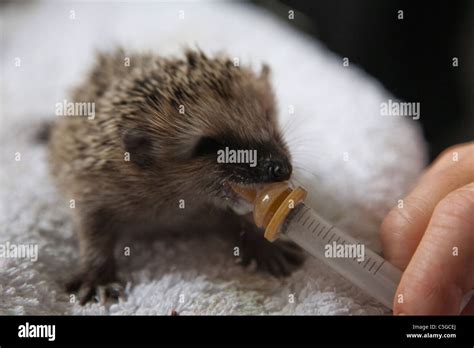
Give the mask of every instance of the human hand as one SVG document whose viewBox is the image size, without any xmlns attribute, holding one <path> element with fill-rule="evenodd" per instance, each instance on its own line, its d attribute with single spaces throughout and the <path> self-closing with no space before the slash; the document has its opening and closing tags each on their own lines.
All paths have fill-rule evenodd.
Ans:
<svg viewBox="0 0 474 348">
<path fill-rule="evenodd" d="M 396 293 L 393 310 L 394 314 L 433 315 L 437 314 L 458 315 L 462 297 L 474 287 L 474 142 L 452 146 L 444 151 L 426 171 L 413 191 L 406 197 L 386 216 L 381 227 L 381 240 L 385 258 L 404 272 Z M 474 298 L 469 302 L 462 314 L 474 314 Z"/>
</svg>

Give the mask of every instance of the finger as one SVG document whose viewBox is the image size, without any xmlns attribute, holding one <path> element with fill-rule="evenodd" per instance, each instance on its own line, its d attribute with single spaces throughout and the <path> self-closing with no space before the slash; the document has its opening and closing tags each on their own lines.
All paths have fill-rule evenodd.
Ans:
<svg viewBox="0 0 474 348">
<path fill-rule="evenodd" d="M 402 205 L 395 207 L 386 217 L 381 226 L 381 240 L 385 258 L 402 270 L 406 268 L 421 239 L 436 205 L 449 193 L 469 183 L 474 181 L 474 142 L 446 151 L 426 172 L 421 179 L 417 187 L 402 201 Z"/>
<path fill-rule="evenodd" d="M 460 166 L 471 166 L 472 170 L 472 163 L 474 152 L 474 141 L 461 144 L 450 147 L 443 151 L 435 160 L 430 167 L 433 173 L 447 168 L 451 166 L 455 162 L 460 164 Z"/>
<path fill-rule="evenodd" d="M 474 183 L 470 183 L 446 196 L 436 207 L 427 229 L 416 251 L 408 265 L 401 279 L 394 302 L 394 313 L 431 315 L 432 314 L 459 314 L 462 297 L 474 287 Z"/>
</svg>

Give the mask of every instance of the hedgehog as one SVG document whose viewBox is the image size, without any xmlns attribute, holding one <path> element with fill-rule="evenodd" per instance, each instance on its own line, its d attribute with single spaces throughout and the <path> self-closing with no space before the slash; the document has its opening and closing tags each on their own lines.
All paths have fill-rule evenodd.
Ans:
<svg viewBox="0 0 474 348">
<path fill-rule="evenodd" d="M 81 305 L 95 299 L 104 302 L 124 296 L 123 286 L 118 279 L 114 251 L 120 235 L 133 236 L 140 226 L 146 226 L 157 235 L 173 229 L 192 231 L 200 222 L 215 223 L 220 234 L 227 236 L 238 245 L 241 265 L 256 264 L 257 268 L 278 277 L 288 275 L 304 261 L 301 249 L 287 241 L 268 242 L 249 217 L 249 210 L 231 187 L 235 185 L 257 185 L 288 180 L 292 173 L 291 157 L 277 120 L 275 101 L 270 82 L 270 68 L 265 63 L 257 74 L 251 67 L 240 66 L 222 53 L 211 57 L 200 50 L 187 48 L 181 57 L 163 57 L 151 52 L 126 54 L 124 49 L 98 53 L 95 64 L 85 80 L 73 90 L 71 97 L 73 103 L 92 103 L 95 109 L 93 117 L 57 117 L 52 125 L 49 141 L 49 157 L 50 171 L 61 194 L 74 201 L 75 209 L 71 209 L 78 234 L 80 259 L 78 269 L 67 285 L 67 292 L 78 292 Z M 217 154 L 222 148 L 255 151 L 256 164 L 217 161 Z"/>
</svg>

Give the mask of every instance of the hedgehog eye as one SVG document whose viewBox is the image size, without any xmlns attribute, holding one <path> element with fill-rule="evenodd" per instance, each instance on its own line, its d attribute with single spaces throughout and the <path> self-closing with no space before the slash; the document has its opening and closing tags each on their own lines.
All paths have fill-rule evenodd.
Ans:
<svg viewBox="0 0 474 348">
<path fill-rule="evenodd" d="M 213 138 L 209 137 L 202 137 L 195 146 L 193 154 L 194 157 L 206 156 L 207 155 L 217 154 L 217 152 L 221 147 L 222 149 L 222 144 L 217 140 Z"/>
</svg>

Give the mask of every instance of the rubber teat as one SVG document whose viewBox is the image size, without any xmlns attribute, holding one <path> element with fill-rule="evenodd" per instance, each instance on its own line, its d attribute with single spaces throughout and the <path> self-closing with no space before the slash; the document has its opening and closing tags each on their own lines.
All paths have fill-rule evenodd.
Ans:
<svg viewBox="0 0 474 348">
<path fill-rule="evenodd" d="M 254 205 L 253 216 L 255 224 L 259 227 L 265 229 L 265 238 L 270 241 L 276 240 L 281 226 L 290 212 L 294 208 L 305 199 L 307 192 L 300 187 L 293 189 L 289 187 L 288 182 L 278 182 L 269 184 L 259 188 L 252 186 L 236 185 L 232 185 L 232 189 L 243 198 Z"/>
</svg>

